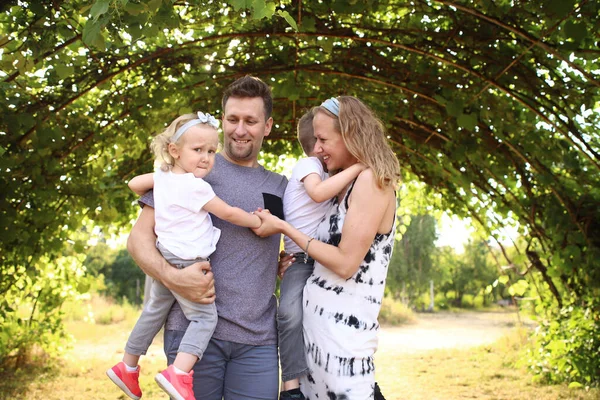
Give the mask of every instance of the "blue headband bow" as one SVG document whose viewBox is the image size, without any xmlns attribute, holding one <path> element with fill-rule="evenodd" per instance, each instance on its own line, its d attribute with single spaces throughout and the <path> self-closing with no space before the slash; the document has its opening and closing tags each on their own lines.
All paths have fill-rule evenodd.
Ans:
<svg viewBox="0 0 600 400">
<path fill-rule="evenodd" d="M 339 101 L 337 98 L 333 97 L 324 101 L 321 105 L 321 107 L 323 107 L 336 116 L 339 117 L 340 106 Z"/>
<path fill-rule="evenodd" d="M 210 125 L 217 130 L 219 125 L 217 120 L 211 115 L 207 113 L 197 112 L 198 118 L 191 120 L 187 122 L 177 130 L 171 139 L 171 143 L 174 143 L 191 127 L 201 123 Z"/>
</svg>

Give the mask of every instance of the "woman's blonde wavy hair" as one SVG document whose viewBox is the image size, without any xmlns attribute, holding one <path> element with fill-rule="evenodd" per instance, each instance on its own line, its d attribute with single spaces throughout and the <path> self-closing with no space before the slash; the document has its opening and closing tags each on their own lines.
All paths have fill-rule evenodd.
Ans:
<svg viewBox="0 0 600 400">
<path fill-rule="evenodd" d="M 150 146 L 155 156 L 155 163 L 165 172 L 174 166 L 175 161 L 169 152 L 169 144 L 172 143 L 176 143 L 180 142 L 183 135 L 175 142 L 172 141 L 172 139 L 178 129 L 187 122 L 198 118 L 197 113 L 188 113 L 180 116 L 176 119 L 162 132 L 153 139 Z"/>
<path fill-rule="evenodd" d="M 400 171 L 399 162 L 388 142 L 384 125 L 371 109 L 354 96 L 337 96 L 340 106 L 339 117 L 334 115 L 322 106 L 316 107 L 315 112 L 323 112 L 334 118 L 336 128 L 341 135 L 348 150 L 356 159 L 371 168 L 375 175 L 378 187 L 383 188 L 391 187 L 396 188 L 400 180 Z"/>
</svg>

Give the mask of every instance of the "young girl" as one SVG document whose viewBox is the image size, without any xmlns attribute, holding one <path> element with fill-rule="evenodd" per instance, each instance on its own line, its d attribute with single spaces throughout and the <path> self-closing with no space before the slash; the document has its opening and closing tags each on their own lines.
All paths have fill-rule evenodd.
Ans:
<svg viewBox="0 0 600 400">
<path fill-rule="evenodd" d="M 223 220 L 243 227 L 256 228 L 262 223 L 258 217 L 239 208 L 231 207 L 215 195 L 210 185 L 203 180 L 213 167 L 219 142 L 217 129 L 219 123 L 210 114 L 199 113 L 182 115 L 171 123 L 169 127 L 154 139 L 152 148 L 161 167 L 157 172 L 134 177 L 129 183 L 129 187 L 138 194 L 142 194 L 154 187 L 155 211 L 155 232 L 157 236 L 157 248 L 169 263 L 178 268 L 184 268 L 198 262 L 207 261 L 210 254 L 214 252 L 221 231 L 213 226 L 209 212 Z M 153 281 L 149 299 L 127 342 L 123 360 L 107 371 L 108 377 L 130 397 L 137 400 L 142 396 L 138 381 L 139 371 L 138 361 L 141 355 L 145 354 L 154 337 L 162 327 L 174 301 L 178 301 L 190 323 L 182 340 L 174 363 L 155 377 L 160 387 L 174 399 L 181 400 L 194 399 L 192 369 L 197 360 L 201 358 L 217 324 L 217 312 L 214 304 L 203 305 L 191 302 L 169 290 L 157 281 Z"/>
</svg>

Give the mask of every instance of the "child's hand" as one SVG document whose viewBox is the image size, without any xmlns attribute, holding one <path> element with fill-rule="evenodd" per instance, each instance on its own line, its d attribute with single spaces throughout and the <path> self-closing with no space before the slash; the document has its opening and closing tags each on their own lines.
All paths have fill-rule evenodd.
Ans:
<svg viewBox="0 0 600 400">
<path fill-rule="evenodd" d="M 368 167 L 365 163 L 360 162 L 356 164 L 358 167 L 360 171 L 361 172 L 369 168 Z"/>
<path fill-rule="evenodd" d="M 280 279 L 282 279 L 285 272 L 292 264 L 296 259 L 295 258 L 292 254 L 288 254 L 284 251 L 281 251 L 279 255 L 280 257 L 278 267 L 278 275 Z"/>
<path fill-rule="evenodd" d="M 281 233 L 281 229 L 278 225 L 281 221 L 279 218 L 273 215 L 267 210 L 255 211 L 255 215 L 259 216 L 262 222 L 260 227 L 256 229 L 252 229 L 255 234 L 263 238 L 277 233 Z"/>
<path fill-rule="evenodd" d="M 254 224 L 255 225 L 249 228 L 251 229 L 257 229 L 261 227 L 262 221 L 259 216 L 254 213 L 256 212 L 251 212 L 251 213 L 256 221 Z"/>
</svg>

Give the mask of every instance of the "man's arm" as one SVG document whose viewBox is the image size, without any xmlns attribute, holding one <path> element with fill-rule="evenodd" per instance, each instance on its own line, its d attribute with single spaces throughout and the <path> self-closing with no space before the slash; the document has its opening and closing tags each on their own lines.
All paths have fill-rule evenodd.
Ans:
<svg viewBox="0 0 600 400">
<path fill-rule="evenodd" d="M 154 208 L 145 205 L 130 233 L 127 243 L 127 249 L 136 263 L 146 274 L 159 281 L 169 289 L 191 301 L 203 304 L 208 304 L 214 302 L 215 296 L 213 275 L 208 262 L 196 263 L 183 269 L 176 269 L 167 262 L 156 248 L 156 237 L 154 233 Z"/>
</svg>

